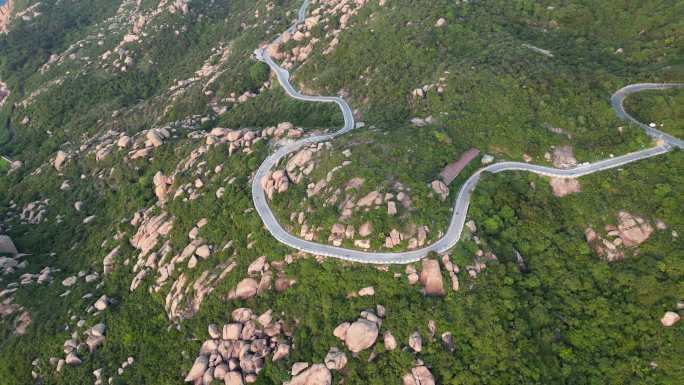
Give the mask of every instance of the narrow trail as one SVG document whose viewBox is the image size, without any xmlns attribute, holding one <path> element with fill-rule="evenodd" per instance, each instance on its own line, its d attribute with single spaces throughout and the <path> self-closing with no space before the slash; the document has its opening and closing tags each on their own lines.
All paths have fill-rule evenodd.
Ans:
<svg viewBox="0 0 684 385">
<path fill-rule="evenodd" d="M 294 99 L 313 102 L 335 103 L 340 107 L 344 120 L 344 127 L 333 133 L 307 137 L 280 148 L 265 159 L 258 169 L 252 183 L 252 194 L 255 207 L 267 230 L 280 242 L 290 247 L 309 253 L 362 263 L 383 264 L 404 264 L 418 261 L 432 251 L 443 253 L 454 247 L 460 239 L 466 218 L 471 196 L 482 174 L 486 172 L 497 173 L 508 171 L 527 171 L 550 177 L 578 177 L 622 166 L 629 163 L 667 153 L 675 147 L 684 148 L 684 141 L 667 134 L 637 121 L 624 110 L 623 101 L 629 94 L 645 90 L 661 90 L 671 88 L 684 87 L 684 84 L 670 84 L 648 83 L 630 85 L 619 90 L 612 96 L 611 101 L 613 107 L 620 118 L 630 121 L 645 129 L 647 134 L 663 142 L 662 145 L 570 169 L 561 169 L 518 162 L 499 162 L 477 170 L 462 186 L 455 202 L 451 221 L 444 236 L 430 245 L 423 248 L 402 252 L 369 252 L 350 249 L 304 240 L 289 233 L 281 226 L 269 206 L 261 181 L 283 158 L 309 144 L 331 140 L 354 129 L 355 123 L 351 108 L 341 97 L 329 96 L 311 96 L 302 94 L 293 87 L 289 80 L 289 72 L 275 63 L 268 53 L 266 46 L 255 50 L 256 58 L 269 66 L 288 95 Z M 293 32 L 306 17 L 309 1 L 305 0 L 299 10 L 298 18 L 287 32 Z M 275 44 L 281 40 L 282 35 L 275 39 Z"/>
</svg>

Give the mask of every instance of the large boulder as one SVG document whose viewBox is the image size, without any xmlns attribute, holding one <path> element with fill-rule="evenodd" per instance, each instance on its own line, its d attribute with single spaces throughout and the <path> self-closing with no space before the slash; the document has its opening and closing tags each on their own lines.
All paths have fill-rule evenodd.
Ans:
<svg viewBox="0 0 684 385">
<path fill-rule="evenodd" d="M 192 382 L 203 377 L 204 374 L 207 369 L 209 362 L 208 357 L 204 356 L 199 356 L 196 360 L 185 379 L 185 382 Z"/>
<path fill-rule="evenodd" d="M 445 295 L 445 291 L 443 285 L 442 277 L 438 260 L 426 259 L 422 259 L 422 265 L 423 269 L 420 275 L 420 282 L 425 286 L 425 295 L 434 295 L 441 296 Z"/>
<path fill-rule="evenodd" d="M 321 364 L 315 364 L 310 367 L 292 378 L 288 385 L 331 385 L 332 381 L 332 376 L 330 371 L 325 365 Z"/>
<path fill-rule="evenodd" d="M 61 171 L 62 167 L 65 162 L 67 158 L 67 154 L 64 152 L 60 150 L 61 151 L 58 151 L 54 160 L 53 163 L 54 168 L 58 171 Z"/>
<path fill-rule="evenodd" d="M 386 331 L 383 336 L 383 340 L 385 349 L 389 351 L 396 349 L 397 345 L 396 338 L 392 335 L 390 331 Z"/>
<path fill-rule="evenodd" d="M 437 193 L 442 201 L 446 200 L 449 194 L 449 190 L 445 183 L 440 180 L 434 180 L 431 184 L 431 186 L 434 192 Z"/>
<path fill-rule="evenodd" d="M 241 299 L 245 300 L 254 297 L 257 293 L 259 283 L 255 279 L 251 278 L 246 278 L 239 282 L 235 289 L 231 290 L 228 295 L 229 299 Z"/>
<path fill-rule="evenodd" d="M 372 346 L 375 342 L 378 336 L 378 327 L 376 323 L 363 319 L 359 319 L 350 325 L 346 333 L 345 339 L 345 343 L 349 350 L 355 353 L 365 350 Z"/>
<path fill-rule="evenodd" d="M 654 231 L 652 226 L 641 217 L 623 211 L 618 214 L 619 222 L 618 226 L 619 236 L 622 240 L 624 245 L 627 247 L 632 247 L 637 246 L 646 241 Z"/>
<path fill-rule="evenodd" d="M 7 254 L 16 255 L 18 252 L 12 240 L 9 236 L 5 235 L 0 235 L 0 254 Z"/>
<path fill-rule="evenodd" d="M 667 311 L 661 319 L 661 324 L 666 327 L 668 327 L 672 326 L 680 320 L 680 318 L 679 314 L 671 311 Z"/>
<path fill-rule="evenodd" d="M 435 381 L 434 377 L 430 371 L 423 365 L 412 368 L 411 373 L 406 374 L 402 379 L 404 385 L 435 385 Z"/>
<path fill-rule="evenodd" d="M 225 385 L 242 385 L 244 384 L 241 373 L 236 371 L 231 371 L 227 373 L 226 373 L 224 377 L 224 381 Z"/>
<path fill-rule="evenodd" d="M 410 335 L 408 342 L 409 346 L 416 352 L 420 352 L 422 349 L 422 338 L 418 331 L 416 331 Z"/>
<path fill-rule="evenodd" d="M 340 351 L 337 347 L 331 347 L 324 360 L 326 367 L 331 370 L 341 370 L 346 366 L 347 362 L 347 358 L 344 352 Z"/>
</svg>

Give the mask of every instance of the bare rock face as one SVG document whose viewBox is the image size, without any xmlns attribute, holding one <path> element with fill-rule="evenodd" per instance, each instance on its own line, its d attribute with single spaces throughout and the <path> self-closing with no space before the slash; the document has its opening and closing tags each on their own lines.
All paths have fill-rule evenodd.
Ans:
<svg viewBox="0 0 684 385">
<path fill-rule="evenodd" d="M 361 289 L 358 292 L 358 296 L 362 297 L 365 296 L 373 296 L 375 293 L 374 288 L 373 286 L 369 286 Z"/>
<path fill-rule="evenodd" d="M 558 178 L 552 177 L 549 182 L 555 196 L 558 197 L 562 197 L 568 195 L 572 193 L 581 192 L 581 187 L 579 181 L 575 178 Z"/>
<path fill-rule="evenodd" d="M 556 168 L 566 169 L 574 167 L 577 165 L 577 161 L 574 156 L 573 152 L 572 147 L 568 146 L 562 146 L 555 149 L 553 153 L 553 163 Z"/>
<path fill-rule="evenodd" d="M 239 372 L 233 371 L 229 371 L 231 372 L 226 373 L 224 379 L 224 381 L 225 385 L 243 385 L 244 383 L 242 378 L 242 374 Z"/>
<path fill-rule="evenodd" d="M 367 237 L 372 234 L 373 228 L 371 223 L 369 222 L 365 222 L 360 226 L 359 231 L 359 236 L 363 237 Z"/>
<path fill-rule="evenodd" d="M 422 265 L 423 269 L 420 275 L 420 282 L 425 286 L 425 295 L 430 295 L 445 296 L 445 291 L 443 285 L 439 262 L 435 260 L 427 259 L 422 259 Z"/>
<path fill-rule="evenodd" d="M 351 324 L 348 322 L 344 322 L 336 327 L 333 332 L 333 335 L 338 338 L 342 340 L 346 339 L 347 332 Z"/>
<path fill-rule="evenodd" d="M 385 349 L 389 351 L 396 349 L 397 345 L 396 339 L 395 338 L 391 333 L 390 331 L 386 331 L 383 336 L 384 344 Z"/>
<path fill-rule="evenodd" d="M 430 371 L 423 365 L 412 368 L 411 373 L 406 374 L 403 378 L 403 385 L 435 385 L 435 381 L 434 377 Z"/>
<path fill-rule="evenodd" d="M 67 158 L 67 154 L 64 152 L 60 150 L 61 151 L 58 151 L 54 160 L 53 163 L 54 168 L 58 171 L 61 171 L 62 167 L 64 164 Z"/>
<path fill-rule="evenodd" d="M 239 282 L 237 286 L 232 290 L 228 293 L 228 298 L 232 300 L 235 299 L 249 299 L 255 296 L 259 287 L 259 283 L 255 279 L 251 278 L 246 278 Z"/>
<path fill-rule="evenodd" d="M 5 235 L 0 235 L 0 254 L 7 254 L 16 255 L 18 252 L 12 240 L 9 236 Z"/>
<path fill-rule="evenodd" d="M 632 247 L 637 246 L 644 242 L 649 238 L 653 231 L 653 227 L 642 218 L 624 211 L 623 211 L 618 214 L 619 222 L 618 226 L 619 236 L 622 239 L 623 243 L 626 247 Z"/>
<path fill-rule="evenodd" d="M 184 382 L 190 382 L 202 378 L 208 366 L 209 362 L 208 357 L 204 356 L 198 356 L 190 371 L 186 377 Z"/>
<path fill-rule="evenodd" d="M 331 385 L 332 380 L 332 376 L 329 369 L 325 365 L 321 364 L 315 364 L 292 378 L 288 385 Z"/>
<path fill-rule="evenodd" d="M 661 324 L 666 327 L 668 327 L 672 326 L 679 321 L 681 317 L 680 318 L 679 314 L 671 311 L 667 311 L 661 319 Z"/>
<path fill-rule="evenodd" d="M 337 347 L 331 347 L 324 360 L 326 367 L 331 370 L 341 370 L 346 366 L 347 362 L 347 358 L 344 352 L 340 351 Z"/>
<path fill-rule="evenodd" d="M 438 180 L 434 180 L 431 184 L 433 191 L 439 195 L 441 200 L 443 201 L 447 198 L 449 194 L 449 190 L 447 186 L 442 181 Z"/>
<path fill-rule="evenodd" d="M 422 349 L 422 340 L 421 335 L 417 332 L 419 331 L 416 331 L 410 335 L 408 343 L 411 348 L 412 349 L 416 352 L 420 352 Z"/>
<path fill-rule="evenodd" d="M 372 346 L 375 342 L 378 336 L 378 327 L 376 323 L 363 319 L 359 319 L 350 325 L 345 337 L 345 343 L 349 350 L 355 353 L 362 351 Z"/>
</svg>

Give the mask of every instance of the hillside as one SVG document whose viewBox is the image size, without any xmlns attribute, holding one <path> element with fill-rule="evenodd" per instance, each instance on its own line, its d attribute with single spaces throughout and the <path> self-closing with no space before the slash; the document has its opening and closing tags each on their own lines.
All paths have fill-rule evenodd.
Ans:
<svg viewBox="0 0 684 385">
<path fill-rule="evenodd" d="M 683 378 L 684 298 L 684 154 L 677 144 L 621 118 L 610 97 L 629 83 L 684 83 L 684 3 L 672 0 L 643 2 L 330 0 L 295 1 L 135 0 L 10 0 L 0 11 L 0 269 L 0 383 L 5 384 L 389 384 L 679 384 Z M 636 120 L 684 140 L 682 88 L 651 88 L 625 96 L 624 107 Z M 277 223 L 296 242 L 316 245 L 322 252 L 309 254 L 273 231 Z M 297 94 L 341 96 L 317 104 Z M 421 254 L 416 258 L 386 263 L 409 253 Z M 465 223 L 452 237 L 459 214 Z M 449 244 L 448 250 L 432 251 L 436 244 Z M 534 171 L 543 165 L 558 174 Z"/>
</svg>

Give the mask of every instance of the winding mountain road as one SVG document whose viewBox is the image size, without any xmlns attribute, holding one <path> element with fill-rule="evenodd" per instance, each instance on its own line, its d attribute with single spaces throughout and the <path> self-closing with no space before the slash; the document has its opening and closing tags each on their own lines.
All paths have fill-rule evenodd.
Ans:
<svg viewBox="0 0 684 385">
<path fill-rule="evenodd" d="M 550 177 L 578 177 L 622 166 L 629 163 L 666 153 L 675 147 L 684 148 L 684 141 L 667 134 L 637 121 L 624 110 L 623 101 L 629 94 L 645 90 L 659 90 L 684 86 L 684 84 L 663 84 L 647 83 L 630 85 L 619 90 L 612 96 L 611 103 L 619 117 L 639 125 L 651 136 L 662 141 L 662 145 L 570 169 L 560 169 L 518 162 L 499 162 L 480 169 L 473 174 L 462 186 L 456 199 L 451 220 L 445 235 L 434 243 L 424 248 L 402 252 L 367 252 L 328 245 L 305 240 L 288 233 L 279 223 L 269 206 L 261 181 L 284 157 L 309 144 L 331 140 L 354 129 L 355 124 L 351 108 L 342 98 L 330 96 L 310 96 L 302 94 L 293 87 L 289 81 L 289 72 L 275 63 L 268 53 L 266 46 L 255 50 L 256 58 L 269 66 L 288 95 L 295 99 L 314 102 L 336 103 L 341 109 L 344 119 L 344 127 L 333 133 L 307 137 L 280 148 L 265 159 L 258 169 L 252 183 L 252 194 L 255 207 L 268 231 L 280 242 L 290 247 L 309 253 L 362 263 L 383 264 L 403 264 L 415 262 L 426 256 L 428 252 L 433 251 L 440 253 L 448 251 L 459 241 L 465 222 L 471 196 L 482 174 L 486 172 L 495 173 L 507 171 L 526 171 Z M 298 18 L 288 31 L 293 32 L 305 19 L 309 1 L 305 0 L 299 10 Z M 273 42 L 279 43 L 281 35 Z"/>
</svg>

